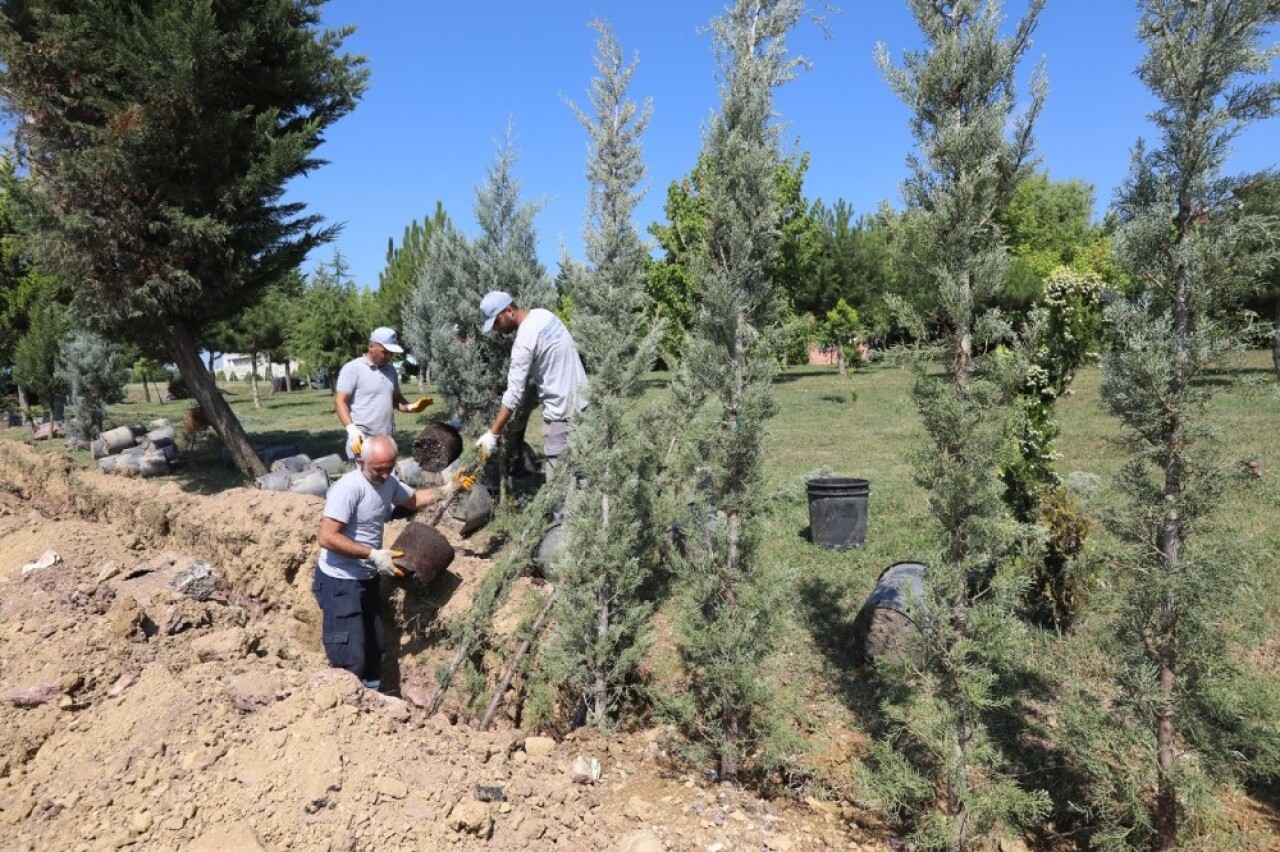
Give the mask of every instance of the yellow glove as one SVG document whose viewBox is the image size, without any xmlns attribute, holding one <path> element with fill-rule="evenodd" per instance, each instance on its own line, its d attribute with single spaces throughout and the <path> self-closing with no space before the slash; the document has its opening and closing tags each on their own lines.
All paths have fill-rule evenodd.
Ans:
<svg viewBox="0 0 1280 852">
<path fill-rule="evenodd" d="M 476 483 L 476 477 L 463 471 L 460 471 L 454 474 L 450 482 L 446 488 L 446 494 L 461 490 L 462 491 L 467 491 Z"/>
<path fill-rule="evenodd" d="M 345 427 L 348 437 L 346 448 L 349 456 L 354 459 L 358 457 L 361 453 L 364 435 L 356 424 L 350 423 Z"/>
<path fill-rule="evenodd" d="M 434 402 L 431 397 L 424 396 L 411 403 L 407 403 L 406 411 L 409 413 L 419 413 Z"/>
</svg>

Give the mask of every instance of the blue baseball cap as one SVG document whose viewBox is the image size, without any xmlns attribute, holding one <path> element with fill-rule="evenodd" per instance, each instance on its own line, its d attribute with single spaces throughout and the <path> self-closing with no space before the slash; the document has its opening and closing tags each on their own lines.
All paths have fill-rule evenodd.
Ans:
<svg viewBox="0 0 1280 852">
<path fill-rule="evenodd" d="M 482 333 L 490 333 L 497 315 L 513 303 L 513 299 L 508 293 L 500 291 L 491 291 L 484 296 L 480 304 L 480 311 L 485 319 L 482 328 Z"/>
</svg>

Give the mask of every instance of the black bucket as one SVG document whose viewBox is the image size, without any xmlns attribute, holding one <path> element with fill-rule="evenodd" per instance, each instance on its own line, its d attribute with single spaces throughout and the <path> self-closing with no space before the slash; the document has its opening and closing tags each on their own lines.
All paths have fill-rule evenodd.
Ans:
<svg viewBox="0 0 1280 852">
<path fill-rule="evenodd" d="M 810 539 L 814 544 L 835 549 L 844 549 L 860 546 L 865 538 L 867 527 L 867 509 L 870 486 L 868 480 L 856 478 L 820 478 L 807 481 L 806 486 L 809 503 L 810 529 Z"/>
</svg>

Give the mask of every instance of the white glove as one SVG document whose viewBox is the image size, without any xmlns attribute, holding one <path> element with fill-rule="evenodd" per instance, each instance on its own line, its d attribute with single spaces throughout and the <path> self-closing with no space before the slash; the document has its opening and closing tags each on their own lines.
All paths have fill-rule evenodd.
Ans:
<svg viewBox="0 0 1280 852">
<path fill-rule="evenodd" d="M 394 559 L 403 556 L 403 552 L 390 549 L 372 549 L 367 560 L 378 573 L 384 576 L 395 578 L 404 576 L 404 571 L 394 564 Z"/>
<path fill-rule="evenodd" d="M 350 423 L 345 426 L 348 437 L 346 446 L 346 450 L 349 457 L 354 458 L 360 455 L 363 441 L 365 437 L 363 433 L 356 424 Z"/>
<path fill-rule="evenodd" d="M 487 461 L 489 457 L 496 449 L 498 440 L 498 436 L 489 430 L 477 440 L 475 446 L 479 451 L 483 460 Z"/>
</svg>

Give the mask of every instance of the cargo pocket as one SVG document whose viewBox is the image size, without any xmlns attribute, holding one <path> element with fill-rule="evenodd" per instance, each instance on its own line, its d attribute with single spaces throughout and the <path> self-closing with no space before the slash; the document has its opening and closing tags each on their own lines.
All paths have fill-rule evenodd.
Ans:
<svg viewBox="0 0 1280 852">
<path fill-rule="evenodd" d="M 362 668 L 364 663 L 363 630 L 359 592 L 358 588 L 329 588 L 328 606 L 324 607 L 324 616 L 322 640 L 328 660 L 333 666 L 355 672 Z"/>
</svg>

